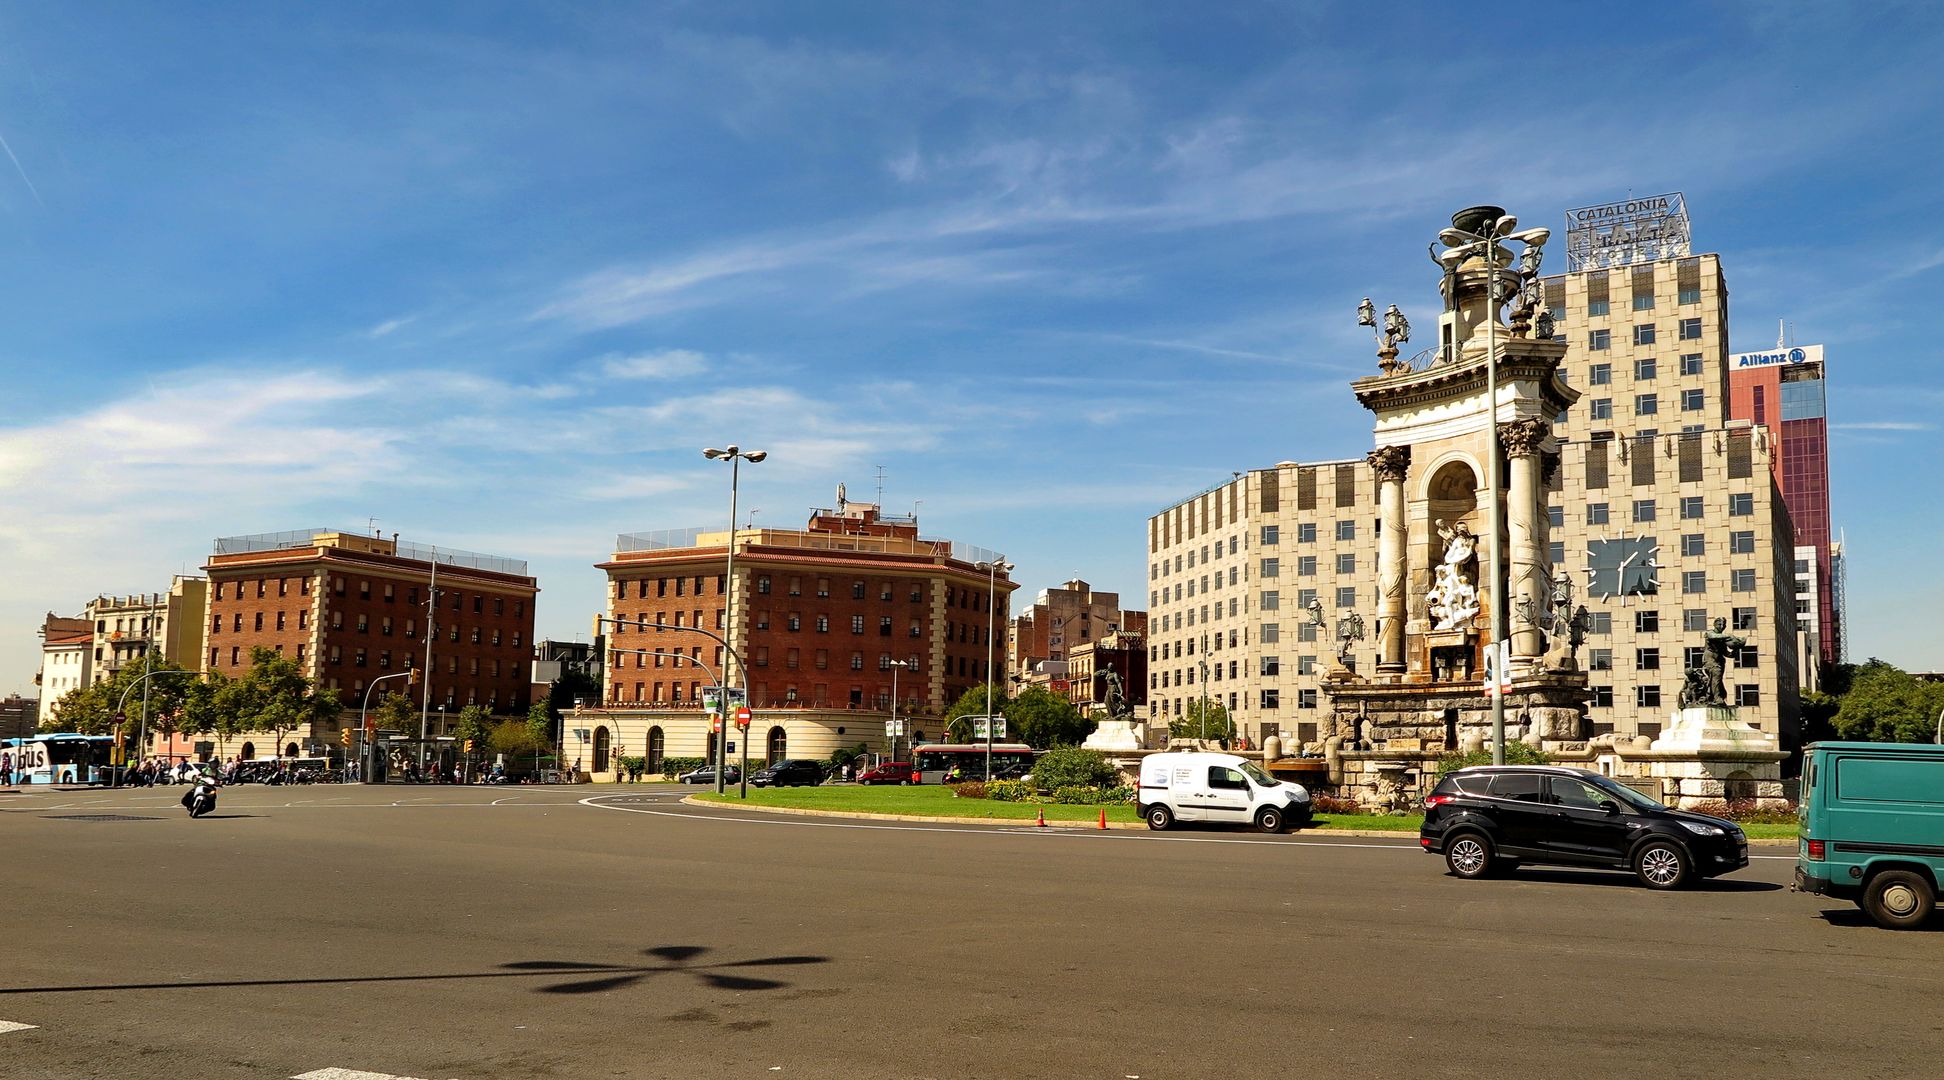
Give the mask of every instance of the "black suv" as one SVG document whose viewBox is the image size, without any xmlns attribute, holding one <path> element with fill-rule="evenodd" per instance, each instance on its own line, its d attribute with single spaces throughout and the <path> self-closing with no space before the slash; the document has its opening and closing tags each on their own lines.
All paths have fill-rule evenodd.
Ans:
<svg viewBox="0 0 1944 1080">
<path fill-rule="evenodd" d="M 755 786 L 770 786 L 817 785 L 822 783 L 825 777 L 823 766 L 819 761 L 805 759 L 786 759 L 751 774 L 750 783 Z"/>
<path fill-rule="evenodd" d="M 1673 889 L 1748 866 L 1746 835 L 1733 821 L 1672 809 L 1601 774 L 1581 769 L 1541 766 L 1478 766 L 1449 773 L 1426 799 L 1426 817 L 1419 837 L 1423 850 L 1444 856 L 1452 875 L 1478 879 L 1525 863 L 1630 869 L 1650 889 Z"/>
</svg>

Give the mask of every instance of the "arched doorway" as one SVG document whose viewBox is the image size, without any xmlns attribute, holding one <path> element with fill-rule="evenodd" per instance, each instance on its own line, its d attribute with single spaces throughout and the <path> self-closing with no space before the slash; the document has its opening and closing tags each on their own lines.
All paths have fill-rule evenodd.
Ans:
<svg viewBox="0 0 1944 1080">
<path fill-rule="evenodd" d="M 610 746 L 610 732 L 606 726 L 599 726 L 594 730 L 593 747 L 593 772 L 607 772 L 609 768 Z"/>
<path fill-rule="evenodd" d="M 767 763 L 773 765 L 787 757 L 787 738 L 784 727 L 779 726 L 771 728 L 767 736 Z"/>
<path fill-rule="evenodd" d="M 240 755 L 241 760 L 254 760 L 255 756 L 255 748 L 253 742 L 246 742 L 241 746 Z"/>
<path fill-rule="evenodd" d="M 652 774 L 661 772 L 664 749 L 664 735 L 662 727 L 656 726 L 649 729 L 647 744 L 647 771 Z"/>
<path fill-rule="evenodd" d="M 300 749 L 297 743 L 291 742 L 286 745 L 283 752 L 283 756 L 292 758 L 300 756 Z"/>
</svg>

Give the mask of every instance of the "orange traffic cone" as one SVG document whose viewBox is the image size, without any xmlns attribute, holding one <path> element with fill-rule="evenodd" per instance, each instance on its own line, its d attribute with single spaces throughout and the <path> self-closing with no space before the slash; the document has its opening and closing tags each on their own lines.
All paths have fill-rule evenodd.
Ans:
<svg viewBox="0 0 1944 1080">
<path fill-rule="evenodd" d="M 1038 812 L 1036 825 L 1039 827 L 1046 827 L 1043 808 L 1039 808 Z"/>
<path fill-rule="evenodd" d="M 1106 821 L 1107 816 L 1104 808 L 1100 811 L 1099 824 L 1099 828 L 1103 830 L 1108 829 L 1107 820 Z"/>
</svg>

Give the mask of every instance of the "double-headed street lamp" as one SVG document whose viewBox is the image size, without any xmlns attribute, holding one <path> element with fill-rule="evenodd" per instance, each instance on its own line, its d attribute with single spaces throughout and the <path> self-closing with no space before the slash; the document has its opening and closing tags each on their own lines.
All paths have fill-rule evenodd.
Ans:
<svg viewBox="0 0 1944 1080">
<path fill-rule="evenodd" d="M 1480 207 L 1476 232 L 1454 226 L 1441 231 L 1438 240 L 1449 248 L 1437 258 L 1453 270 L 1467 258 L 1482 253 L 1486 267 L 1485 299 L 1488 417 L 1487 487 L 1491 519 L 1488 537 L 1488 554 L 1490 589 L 1490 650 L 1494 659 L 1491 692 L 1493 764 L 1504 764 L 1504 702 L 1501 687 L 1507 674 L 1499 669 L 1506 661 L 1498 643 L 1506 636 L 1503 576 L 1501 482 L 1496 330 L 1502 300 L 1498 291 L 1498 253 L 1501 240 L 1515 240 L 1534 248 L 1546 243 L 1551 231 L 1540 227 L 1516 233 L 1517 218 L 1496 207 Z"/>
<path fill-rule="evenodd" d="M 757 464 L 767 458 L 767 452 L 760 450 L 745 451 L 732 442 L 725 449 L 705 448 L 702 452 L 707 459 L 728 461 L 732 467 L 730 527 L 727 545 L 725 587 L 725 632 L 733 639 L 735 625 L 734 614 L 735 586 L 733 568 L 737 534 L 737 505 L 740 461 L 746 460 Z M 716 786 L 718 794 L 724 793 L 725 786 L 722 768 L 726 766 L 728 718 L 726 714 L 717 735 L 717 755 Z M 725 667 L 724 690 L 724 708 L 726 713 L 730 673 Z M 737 668 L 747 677 L 731 645 L 728 650 L 730 660 L 737 661 Z"/>
<path fill-rule="evenodd" d="M 985 672 L 987 693 L 986 710 L 986 746 L 985 777 L 989 782 L 992 778 L 992 765 L 995 719 L 994 704 L 996 685 L 993 668 L 994 633 L 996 621 L 996 578 L 999 571 L 1009 573 L 1016 568 L 1002 556 L 976 566 L 989 570 L 987 654 Z"/>
<path fill-rule="evenodd" d="M 595 633 L 601 633 L 600 626 L 607 624 L 668 631 L 683 631 L 699 633 L 722 645 L 726 655 L 723 664 L 723 676 L 727 675 L 732 660 L 737 667 L 747 669 L 740 656 L 725 637 L 698 626 L 671 625 L 651 620 L 630 620 L 607 616 L 596 616 Z M 726 734 L 729 718 L 726 714 L 728 705 L 727 698 L 728 687 L 724 685 L 724 715 L 719 739 L 715 740 L 720 750 L 715 757 L 717 793 L 722 795 L 726 789 L 723 773 L 726 762 Z M 726 684 L 726 678 L 718 678 L 718 682 Z M 709 670 L 706 665 L 702 665 L 705 671 Z"/>
</svg>

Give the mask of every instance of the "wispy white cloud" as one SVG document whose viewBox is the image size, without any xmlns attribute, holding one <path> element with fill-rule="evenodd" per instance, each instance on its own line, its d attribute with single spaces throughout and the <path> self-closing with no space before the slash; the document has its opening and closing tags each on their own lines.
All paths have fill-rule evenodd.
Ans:
<svg viewBox="0 0 1944 1080">
<path fill-rule="evenodd" d="M 698 374 L 707 369 L 707 360 L 702 354 L 690 350 L 668 349 L 662 351 L 625 356 L 609 356 L 601 362 L 601 371 L 609 378 L 628 380 L 644 380 L 676 378 Z"/>
<path fill-rule="evenodd" d="M 411 324 L 417 320 L 416 315 L 398 317 L 386 320 L 374 326 L 367 330 L 365 336 L 371 339 L 377 339 L 385 337 Z"/>
<path fill-rule="evenodd" d="M 1871 422 L 1859 422 L 1839 423 L 1831 425 L 1832 429 L 1846 431 L 1918 432 L 1936 430 L 1937 425 L 1927 422 L 1873 421 Z"/>
</svg>

